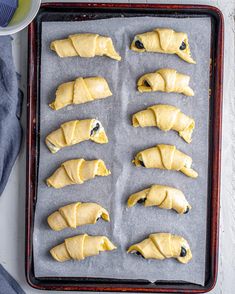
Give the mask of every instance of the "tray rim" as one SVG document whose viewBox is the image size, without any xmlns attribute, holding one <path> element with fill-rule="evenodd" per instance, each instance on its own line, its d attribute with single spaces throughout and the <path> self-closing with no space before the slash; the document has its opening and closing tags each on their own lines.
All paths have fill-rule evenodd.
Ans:
<svg viewBox="0 0 235 294">
<path fill-rule="evenodd" d="M 33 260 L 32 251 L 32 233 L 34 210 L 36 199 L 34 191 L 36 181 L 35 176 L 35 168 L 36 148 L 32 148 L 35 143 L 36 118 L 32 115 L 36 113 L 36 103 L 33 103 L 35 99 L 37 91 L 37 70 L 36 33 L 36 21 L 31 23 L 28 30 L 28 82 L 27 87 L 28 91 L 27 104 L 27 127 L 26 182 L 26 205 L 25 266 L 25 273 L 27 282 L 31 287 L 42 290 L 98 291 L 108 291 L 112 292 L 123 291 L 127 292 L 184 293 L 204 293 L 212 290 L 216 283 L 218 268 L 219 230 L 220 186 L 221 149 L 222 127 L 222 110 L 223 88 L 223 65 L 224 43 L 224 21 L 222 12 L 216 7 L 207 5 L 181 4 L 151 4 L 109 3 L 83 3 L 42 3 L 41 9 L 54 8 L 75 8 L 102 9 L 106 8 L 111 9 L 155 9 L 168 11 L 172 10 L 181 12 L 185 11 L 193 13 L 194 12 L 208 13 L 214 16 L 218 23 L 217 47 L 214 58 L 215 62 L 211 64 L 214 74 L 213 79 L 214 91 L 213 91 L 216 102 L 213 106 L 214 112 L 213 123 L 212 154 L 213 158 L 212 165 L 211 193 L 212 197 L 210 205 L 211 210 L 210 229 L 210 259 L 211 270 L 209 279 L 204 286 L 188 283 L 181 284 L 177 283 L 150 284 L 138 283 L 134 279 L 132 283 L 138 286 L 132 286 L 131 283 L 124 280 L 115 281 L 92 285 L 82 283 L 74 285 L 62 285 L 54 283 L 46 284 L 46 278 L 44 278 L 44 282 L 40 282 L 40 279 L 35 277 L 32 271 Z M 55 277 L 57 281 L 63 279 Z"/>
</svg>

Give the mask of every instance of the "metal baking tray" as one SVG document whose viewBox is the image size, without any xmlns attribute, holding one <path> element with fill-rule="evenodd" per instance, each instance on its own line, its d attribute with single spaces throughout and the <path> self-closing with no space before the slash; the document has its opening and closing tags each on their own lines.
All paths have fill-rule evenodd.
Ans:
<svg viewBox="0 0 235 294">
<path fill-rule="evenodd" d="M 223 70 L 223 36 L 224 26 L 222 13 L 216 8 L 211 6 L 197 5 L 151 4 L 135 4 L 81 3 L 43 3 L 35 21 L 29 26 L 28 77 L 28 94 L 27 111 L 28 117 L 27 140 L 27 155 L 26 212 L 26 242 L 25 263 L 26 277 L 28 282 L 32 287 L 43 290 L 65 290 L 88 291 L 127 291 L 131 292 L 200 293 L 210 291 L 214 286 L 216 282 L 218 262 L 219 218 L 220 167 L 221 147 L 222 100 Z M 206 269 L 206 278 L 204 286 L 190 283 L 165 281 L 153 283 L 143 280 L 134 280 L 68 277 L 64 278 L 52 277 L 35 277 L 34 271 L 33 248 L 33 235 L 35 207 L 37 199 L 37 185 L 40 129 L 39 122 L 40 73 L 41 25 L 42 21 L 73 21 L 103 19 L 117 17 L 150 16 L 169 17 L 210 17 L 212 23 L 210 85 L 210 121 L 209 146 L 208 205 L 207 238 Z"/>
</svg>

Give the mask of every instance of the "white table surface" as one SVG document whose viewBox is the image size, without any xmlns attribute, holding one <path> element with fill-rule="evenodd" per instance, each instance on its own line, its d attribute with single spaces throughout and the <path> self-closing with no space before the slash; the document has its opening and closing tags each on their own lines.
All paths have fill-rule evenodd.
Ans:
<svg viewBox="0 0 235 294">
<path fill-rule="evenodd" d="M 118 1 L 107 0 L 101 1 L 87 1 L 90 2 L 111 2 L 170 3 L 210 4 L 216 6 L 222 10 L 225 21 L 225 58 L 224 81 L 223 125 L 222 167 L 221 192 L 220 242 L 219 263 L 219 270 L 217 283 L 214 289 L 209 293 L 218 294 L 230 294 L 235 293 L 234 287 L 235 269 L 235 173 L 235 154 L 235 81 L 234 77 L 235 63 L 235 50 L 234 46 L 235 38 L 235 0 L 214 0 L 208 1 L 204 0 L 190 1 L 154 1 L 150 0 L 134 1 L 128 1 L 124 0 Z M 24 136 L 21 150 L 10 177 L 4 192 L 0 200 L 0 262 L 13 276 L 20 284 L 26 293 L 41 293 L 38 291 L 28 286 L 25 277 L 24 265 L 25 215 L 25 172 L 26 144 Z M 27 73 L 27 29 L 15 35 L 14 34 L 13 49 L 13 53 L 17 70 L 21 75 L 21 87 L 25 93 L 25 97 L 22 116 L 22 124 L 24 131 L 26 128 L 26 95 Z M 56 292 L 44 291 L 44 293 L 67 293 L 65 292 Z M 63 2 L 73 2 L 71 0 Z"/>
</svg>

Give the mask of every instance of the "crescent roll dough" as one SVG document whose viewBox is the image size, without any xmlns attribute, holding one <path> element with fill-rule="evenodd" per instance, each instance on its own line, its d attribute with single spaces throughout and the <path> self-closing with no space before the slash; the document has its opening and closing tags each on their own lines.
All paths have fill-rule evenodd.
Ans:
<svg viewBox="0 0 235 294">
<path fill-rule="evenodd" d="M 56 96 L 55 101 L 48 105 L 54 110 L 58 110 L 68 105 L 73 104 L 81 104 L 93 101 L 94 100 L 106 98 L 112 95 L 112 93 L 109 88 L 107 81 L 102 77 L 96 76 L 98 77 L 89 77 L 87 78 L 79 77 L 74 81 L 61 84 L 58 88 L 56 92 Z"/>
<path fill-rule="evenodd" d="M 198 173 L 191 168 L 192 162 L 192 158 L 176 149 L 175 145 L 167 145 L 161 144 L 156 146 L 142 151 L 137 154 L 132 162 L 137 166 L 143 166 L 147 168 L 154 168 L 172 170 L 180 171 L 186 175 L 190 177 L 194 178 L 198 177 Z"/>
<path fill-rule="evenodd" d="M 175 258 L 182 263 L 188 263 L 192 258 L 192 254 L 188 243 L 183 237 L 175 235 L 168 233 L 153 233 L 155 234 L 150 234 L 148 238 L 139 243 L 133 245 L 128 249 L 127 253 L 135 253 L 142 256 L 146 259 L 156 259 Z"/>
<path fill-rule="evenodd" d="M 49 225 L 51 229 L 55 231 L 59 231 L 69 227 L 70 228 L 75 228 L 79 226 L 90 224 L 95 224 L 101 216 L 105 221 L 110 221 L 109 215 L 107 211 L 101 206 L 95 203 L 86 203 L 76 202 L 62 207 L 57 211 L 53 213 L 49 216 L 47 220 Z"/>
<path fill-rule="evenodd" d="M 154 52 L 172 54 L 176 54 L 182 59 L 189 63 L 197 63 L 192 59 L 187 34 L 182 32 L 177 32 L 171 29 L 167 28 L 157 28 L 152 31 L 141 34 L 136 35 L 131 45 L 131 49 L 138 52 Z"/>
<path fill-rule="evenodd" d="M 158 104 L 160 105 L 154 105 L 149 107 L 145 110 L 138 112 L 132 116 L 132 123 L 134 127 L 150 127 L 155 126 L 164 131 L 172 130 L 177 131 L 182 138 L 188 143 L 192 142 L 191 141 L 191 137 L 195 126 L 195 121 L 190 117 L 181 112 L 179 108 L 169 105 L 164 105 Z"/>
<path fill-rule="evenodd" d="M 55 153 L 64 147 L 74 145 L 87 140 L 91 140 L 97 143 L 104 144 L 109 142 L 104 129 L 99 121 L 95 119 L 87 119 L 85 120 L 76 120 L 67 122 L 62 124 L 59 129 L 54 131 L 47 136 L 45 141 L 47 146 L 52 153 Z"/>
<path fill-rule="evenodd" d="M 56 261 L 63 262 L 71 259 L 76 260 L 82 260 L 86 258 L 86 257 L 98 255 L 101 251 L 109 251 L 113 250 L 117 248 L 106 236 L 90 236 L 86 234 L 79 235 L 69 238 L 65 239 L 63 243 L 58 245 L 50 250 L 51 255 Z"/>
<path fill-rule="evenodd" d="M 164 209 L 174 209 L 177 213 L 182 214 L 188 213 L 191 208 L 183 193 L 179 190 L 168 186 L 156 185 L 152 185 L 150 188 L 143 190 L 131 195 L 128 200 L 128 207 L 132 207 L 133 206 L 137 204 L 135 203 L 143 203 L 145 207 L 152 206 L 157 206 Z"/>
<path fill-rule="evenodd" d="M 92 34 L 85 33 L 81 34 L 70 35 L 67 39 L 57 40 L 52 42 L 50 46 L 51 50 L 55 51 L 59 57 L 69 57 L 78 56 L 87 58 L 97 56 L 102 56 L 104 55 L 116 60 L 120 61 L 121 59 L 120 55 L 116 52 L 111 38 L 109 37 L 101 36 L 97 34 Z"/>
<path fill-rule="evenodd" d="M 64 187 L 68 185 L 77 184 L 81 184 L 88 180 L 92 179 L 96 176 L 107 176 L 112 173 L 107 169 L 103 160 L 99 159 L 95 160 L 87 161 L 83 159 L 72 159 L 74 160 L 69 160 L 61 164 L 61 166 L 46 180 L 48 187 L 60 188 Z"/>
<path fill-rule="evenodd" d="M 148 73 L 144 75 L 139 79 L 137 83 L 138 91 L 141 92 L 162 91 L 163 92 L 172 92 L 181 93 L 187 96 L 194 96 L 194 92 L 193 91 L 189 86 L 190 77 L 187 75 L 180 73 L 179 73 L 174 69 L 163 68 L 163 69 L 156 70 L 158 71 L 152 73 Z"/>
</svg>

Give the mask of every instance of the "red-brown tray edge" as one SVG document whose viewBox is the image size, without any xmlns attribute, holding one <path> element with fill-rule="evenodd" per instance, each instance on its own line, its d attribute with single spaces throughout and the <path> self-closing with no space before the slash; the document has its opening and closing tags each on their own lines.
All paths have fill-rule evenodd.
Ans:
<svg viewBox="0 0 235 294">
<path fill-rule="evenodd" d="M 81 283 L 78 285 L 56 285 L 38 282 L 32 272 L 32 237 L 31 239 L 33 225 L 34 207 L 36 200 L 35 186 L 36 180 L 36 150 L 35 146 L 36 142 L 36 108 L 35 97 L 37 97 L 37 69 L 36 34 L 36 25 L 34 21 L 29 25 L 28 35 L 29 39 L 28 62 L 28 89 L 27 112 L 27 142 L 26 185 L 26 230 L 25 263 L 26 278 L 29 285 L 37 289 L 46 290 L 99 291 L 120 291 L 131 292 L 186 293 L 204 293 L 210 291 L 215 286 L 218 268 L 219 219 L 220 195 L 220 177 L 221 155 L 222 118 L 223 68 L 224 38 L 224 22 L 222 12 L 216 7 L 205 5 L 188 5 L 166 4 L 132 4 L 90 3 L 45 3 L 40 7 L 45 8 L 60 8 L 64 7 L 85 8 L 134 9 L 155 9 L 167 11 L 191 11 L 206 13 L 210 12 L 216 19 L 218 23 L 218 33 L 216 43 L 217 44 L 212 65 L 212 71 L 214 75 L 211 81 L 212 85 L 212 95 L 216 101 L 213 106 L 214 112 L 213 118 L 212 151 L 212 168 L 211 191 L 210 240 L 210 258 L 211 272 L 210 277 L 205 286 L 199 286 L 187 283 L 188 288 L 180 284 L 161 285 L 153 287 L 154 284 L 132 286 L 131 284 L 119 283 L 114 283 L 111 285 L 107 283 L 98 285 L 85 285 Z"/>
</svg>

